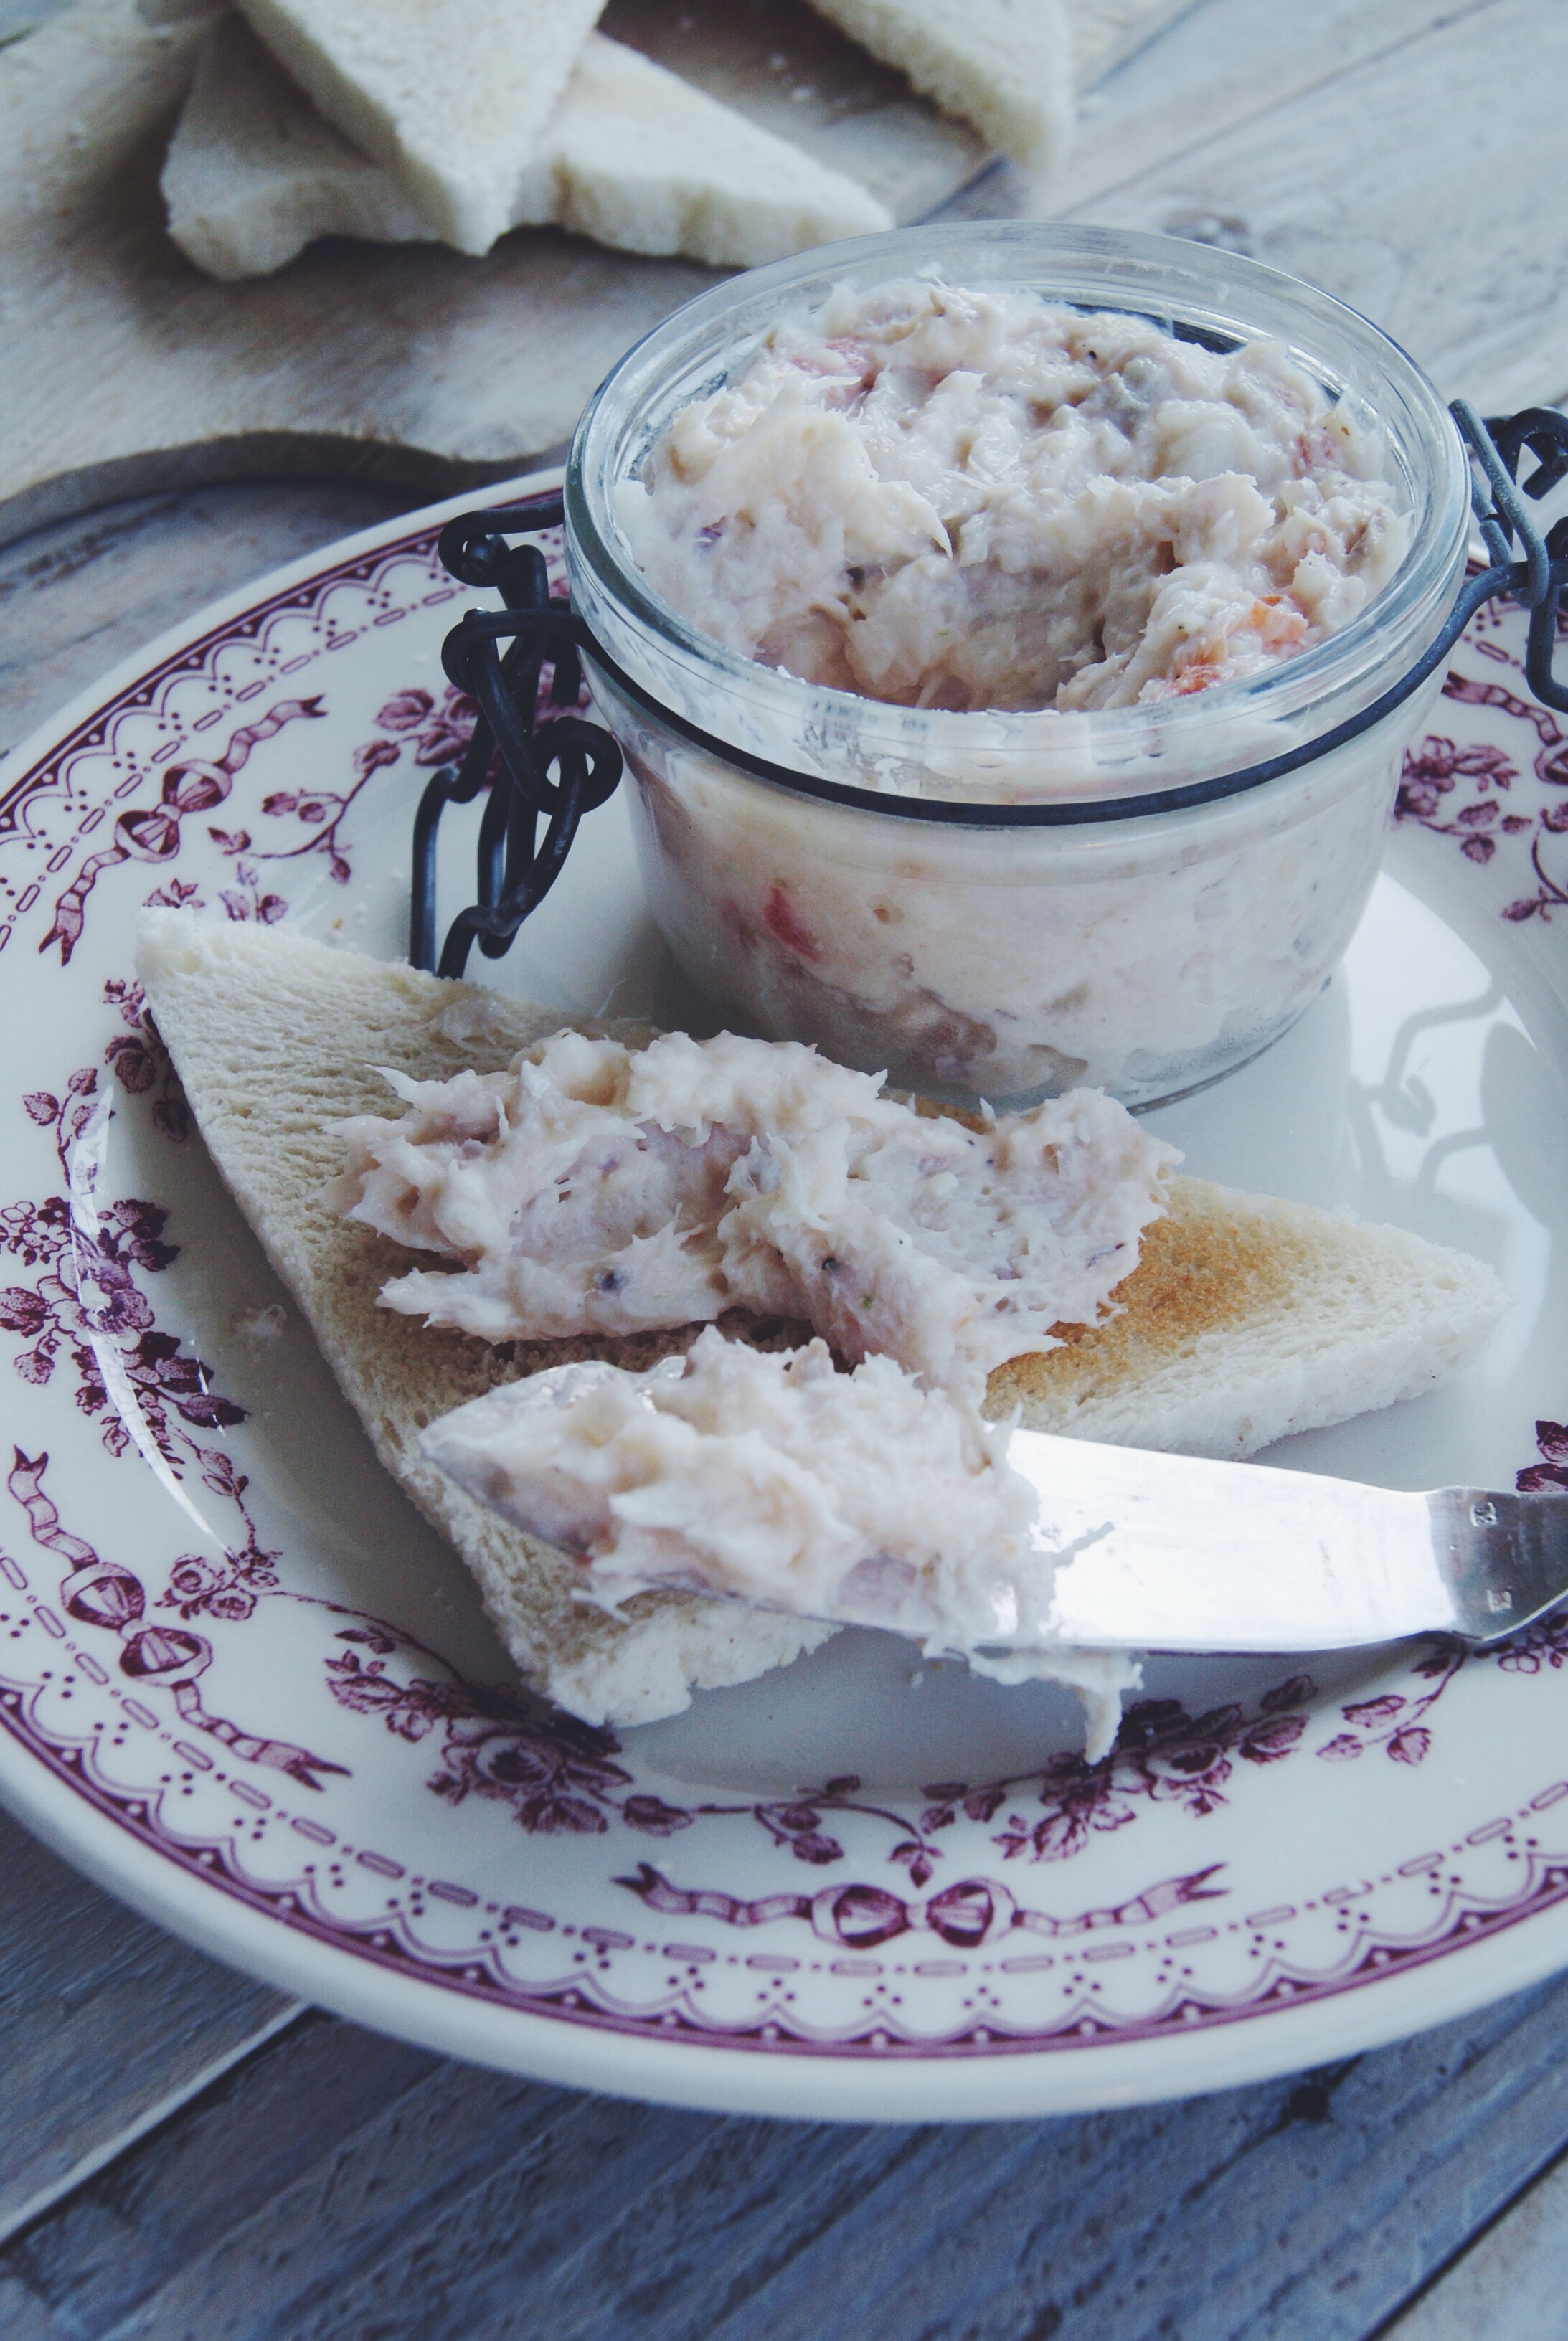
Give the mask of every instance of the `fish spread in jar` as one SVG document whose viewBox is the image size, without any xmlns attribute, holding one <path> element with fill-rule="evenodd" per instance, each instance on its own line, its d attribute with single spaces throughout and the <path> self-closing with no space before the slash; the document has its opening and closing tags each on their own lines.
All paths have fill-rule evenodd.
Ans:
<svg viewBox="0 0 1568 2341">
<path fill-rule="evenodd" d="M 1257 339 L 1218 353 L 1129 314 L 1070 311 L 1024 291 L 987 293 L 912 278 L 867 291 L 842 286 L 813 315 L 777 324 L 727 386 L 677 411 L 652 449 L 640 481 L 621 485 L 616 513 L 634 556 L 656 591 L 690 623 L 724 646 L 815 683 L 920 709 L 1091 711 L 1155 702 L 1262 674 L 1340 630 L 1386 584 L 1407 548 L 1409 528 L 1373 440 L 1276 342 Z"/>
<path fill-rule="evenodd" d="M 425 1082 L 387 1074 L 408 1110 L 399 1120 L 361 1116 L 343 1126 L 348 1158 L 334 1198 L 350 1218 L 454 1264 L 389 1280 L 382 1304 L 493 1340 L 615 1334 L 713 1320 L 731 1307 L 805 1320 L 851 1361 L 884 1352 L 929 1386 L 980 1390 L 994 1365 L 1054 1345 L 1054 1325 L 1094 1323 L 1137 1260 L 1141 1230 L 1164 1209 L 1164 1178 L 1179 1158 L 1107 1097 L 1084 1091 L 975 1131 L 884 1096 L 880 1078 L 849 1071 L 799 1044 L 666 1034 L 642 1050 L 565 1031 L 520 1054 L 507 1071 Z"/>
</svg>

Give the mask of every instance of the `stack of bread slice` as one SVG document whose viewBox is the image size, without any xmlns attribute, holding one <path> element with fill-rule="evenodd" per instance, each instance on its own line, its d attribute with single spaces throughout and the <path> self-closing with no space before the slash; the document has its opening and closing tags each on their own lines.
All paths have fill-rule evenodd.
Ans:
<svg viewBox="0 0 1568 2341">
<path fill-rule="evenodd" d="M 594 26 L 605 0 L 245 0 L 213 23 L 162 179 L 172 236 L 199 268 L 222 280 L 271 273 L 319 236 L 339 234 L 384 242 L 438 240 L 478 256 L 512 227 L 554 224 L 619 249 L 744 267 L 894 224 L 875 194 Z M 1064 0 L 814 0 L 822 14 L 994 146 L 1044 171 L 1065 150 L 1072 126 L 1072 32 Z"/>
<path fill-rule="evenodd" d="M 557 1012 L 320 944 L 291 929 L 210 922 L 165 910 L 145 916 L 136 970 L 212 1158 L 314 1333 L 383 1463 L 474 1573 L 493 1620 L 525 1679 L 584 1720 L 636 1724 L 681 1710 L 695 1689 L 745 1681 L 810 1650 L 834 1630 L 814 1621 L 668 1590 L 636 1595 L 615 1618 L 576 1599 L 580 1578 L 566 1557 L 478 1504 L 423 1454 L 419 1435 L 432 1420 L 498 1384 L 586 1355 L 640 1370 L 688 1344 L 699 1329 L 606 1339 L 494 1343 L 443 1328 L 420 1328 L 378 1302 L 387 1279 L 427 1260 L 340 1215 L 324 1190 L 343 1162 L 342 1118 L 402 1111 L 378 1068 L 431 1080 L 499 1069 L 563 1021 Z M 1063 1346 L 1017 1360 L 992 1376 L 986 1410 L 1058 1435 L 1238 1459 L 1285 1436 L 1418 1395 L 1450 1373 L 1485 1337 L 1506 1297 L 1484 1264 L 1399 1230 L 1178 1177 L 1167 1215 L 1145 1230 L 1138 1267 L 1116 1291 L 1114 1313 L 1094 1328 L 1062 1328 Z M 732 1318 L 722 1330 L 774 1349 L 799 1345 L 809 1328 Z"/>
</svg>

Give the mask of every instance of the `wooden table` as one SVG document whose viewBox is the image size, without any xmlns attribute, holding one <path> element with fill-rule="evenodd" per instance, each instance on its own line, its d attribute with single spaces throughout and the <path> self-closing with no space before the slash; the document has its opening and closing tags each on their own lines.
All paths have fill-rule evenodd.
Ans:
<svg viewBox="0 0 1568 2341">
<path fill-rule="evenodd" d="M 674 2113 L 523 2084 L 375 2037 L 225 1972 L 117 1908 L 0 1818 L 0 2335 L 10 2341 L 481 2341 L 547 2335 L 554 2341 L 825 2341 L 874 2331 L 881 2341 L 1505 2341 L 1562 2336 L 1568 2231 L 1568 1980 L 1409 2043 L 1295 2078 L 1173 2106 L 995 2128 L 833 2128 Z M 1208 0 L 1101 93 L 1055 207 L 1244 246 L 1321 282 L 1390 324 L 1441 381 L 1492 408 L 1568 393 L 1568 5 L 1552 0 Z M 89 514 L 19 541 L 0 557 L 0 746 L 157 628 L 275 563 L 397 508 L 395 490 L 319 482 L 200 485 Z M 966 199 L 969 211 L 1022 208 L 1028 193 L 1002 173 Z"/>
</svg>

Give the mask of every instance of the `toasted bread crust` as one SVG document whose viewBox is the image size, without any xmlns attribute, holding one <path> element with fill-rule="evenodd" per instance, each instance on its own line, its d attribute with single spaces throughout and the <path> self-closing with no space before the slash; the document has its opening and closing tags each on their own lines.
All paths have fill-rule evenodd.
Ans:
<svg viewBox="0 0 1568 2341">
<path fill-rule="evenodd" d="M 1168 1215 L 1145 1230 L 1139 1265 L 1113 1295 L 1112 1312 L 1095 1328 L 1055 1326 L 1056 1349 L 1012 1360 L 990 1377 L 987 1411 L 1017 1410 L 1026 1427 L 1118 1443 L 1242 1458 L 1282 1438 L 1411 1398 L 1436 1383 L 1468 1354 L 1506 1302 L 1501 1285 L 1483 1264 L 1404 1232 L 1275 1199 L 1257 1199 L 1199 1180 L 1179 1177 L 1171 1185 Z"/>
<path fill-rule="evenodd" d="M 1171 1185 L 1167 1214 L 1144 1230 L 1139 1264 L 1112 1296 L 1115 1312 L 1096 1327 L 1059 1324 L 1052 1329 L 1061 1349 L 1012 1360 L 991 1376 L 988 1396 L 996 1408 L 1012 1400 L 1100 1389 L 1145 1375 L 1153 1363 L 1186 1354 L 1199 1339 L 1260 1320 L 1286 1303 L 1293 1282 L 1311 1272 L 1313 1237 L 1205 1182 L 1178 1178 Z"/>
</svg>

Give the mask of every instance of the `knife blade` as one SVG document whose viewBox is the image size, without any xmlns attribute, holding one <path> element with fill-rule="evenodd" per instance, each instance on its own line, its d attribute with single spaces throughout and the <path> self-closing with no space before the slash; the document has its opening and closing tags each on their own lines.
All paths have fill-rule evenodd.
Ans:
<svg viewBox="0 0 1568 2341">
<path fill-rule="evenodd" d="M 1023 1654 L 1074 1648 L 1104 1651 L 1281 1654 L 1373 1646 L 1424 1632 L 1451 1633 L 1482 1645 L 1513 1635 L 1568 1597 L 1568 1502 L 1561 1493 L 1503 1493 L 1470 1487 L 1405 1492 L 1299 1471 L 1106 1445 L 1013 1428 L 1006 1460 L 1034 1489 L 1037 1509 L 1032 1536 L 1040 1569 L 1010 1563 L 1005 1578 L 987 1573 L 983 1590 L 988 1629 L 969 1648 Z M 603 1379 L 626 1380 L 615 1368 L 584 1360 L 508 1384 L 433 1424 L 421 1439 L 426 1454 L 481 1501 L 547 1540 L 559 1516 L 544 1479 L 523 1485 L 495 1469 L 481 1426 L 495 1412 L 515 1419 L 572 1405 Z M 907 1633 L 931 1645 L 943 1639 L 945 1621 L 924 1579 L 907 1564 L 869 1555 L 810 1600 L 784 1583 L 775 1600 L 718 1581 L 678 1539 L 650 1582 L 796 1614 Z"/>
<path fill-rule="evenodd" d="M 1066 1647 L 1144 1653 L 1284 1654 L 1373 1646 L 1425 1632 L 1449 1633 L 1479 1644 L 1507 1639 L 1568 1597 L 1568 1501 L 1560 1494 L 1510 1494 L 1462 1487 L 1411 1493 L 1277 1469 L 1106 1446 L 1014 1430 L 1007 1459 L 1037 1490 L 1036 1547 L 1055 1578 L 1047 1607 L 1021 1585 L 1014 1628 L 978 1646 L 988 1651 L 1030 1652 Z M 912 1588 L 892 1589 L 874 1565 L 843 1579 L 825 1615 L 833 1622 L 894 1629 L 923 1638 L 941 1629 Z"/>
<path fill-rule="evenodd" d="M 1292 1652 L 1371 1645 L 1425 1631 L 1451 1632 L 1481 1643 L 1507 1638 L 1568 1595 L 1568 1504 L 1560 1494 L 1511 1494 L 1463 1487 L 1410 1493 L 1286 1469 L 1097 1445 L 1016 1429 L 1010 1437 L 1008 1461 L 1036 1488 L 1040 1509 L 1037 1541 L 1058 1551 L 1084 1539 L 1071 1559 L 1058 1565 L 1049 1620 L 1053 1639 L 1095 1648 L 1183 1652 Z"/>
</svg>

